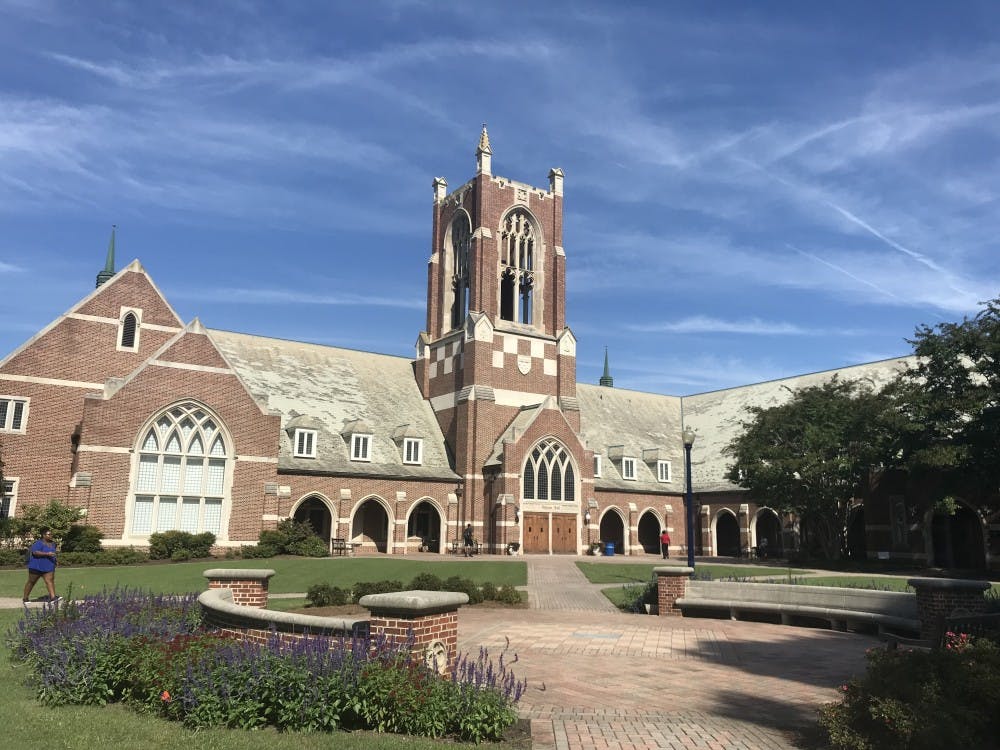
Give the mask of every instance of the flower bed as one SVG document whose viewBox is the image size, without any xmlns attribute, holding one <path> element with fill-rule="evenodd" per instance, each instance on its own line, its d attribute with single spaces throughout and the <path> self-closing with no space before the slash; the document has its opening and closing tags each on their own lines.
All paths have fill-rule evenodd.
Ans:
<svg viewBox="0 0 1000 750">
<path fill-rule="evenodd" d="M 195 596 L 166 597 L 125 590 L 114 590 L 57 608 L 27 610 L 8 638 L 14 657 L 29 666 L 30 679 L 40 701 L 48 705 L 124 703 L 174 719 L 194 728 L 221 727 L 254 728 L 272 726 L 285 730 L 330 731 L 341 729 L 368 729 L 475 741 L 499 739 L 516 718 L 514 706 L 525 688 L 500 657 L 497 665 L 484 650 L 476 657 L 460 656 L 450 679 L 443 679 L 410 655 L 409 645 L 384 639 L 309 637 L 289 642 L 274 636 L 262 645 L 220 635 L 202 628 Z"/>
</svg>

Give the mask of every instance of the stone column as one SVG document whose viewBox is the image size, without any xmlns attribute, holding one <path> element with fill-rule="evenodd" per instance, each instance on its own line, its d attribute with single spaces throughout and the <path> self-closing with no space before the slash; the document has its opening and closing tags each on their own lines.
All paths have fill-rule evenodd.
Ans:
<svg viewBox="0 0 1000 750">
<path fill-rule="evenodd" d="M 399 644 L 413 636 L 412 652 L 443 674 L 450 674 L 457 654 L 458 609 L 468 602 L 468 595 L 460 592 L 428 591 L 415 590 L 402 592 L 366 595 L 359 600 L 359 604 L 370 611 L 370 634 L 373 639 L 384 636 Z"/>
<path fill-rule="evenodd" d="M 986 581 L 930 578 L 911 578 L 906 582 L 916 590 L 917 607 L 921 630 L 920 638 L 937 642 L 944 634 L 944 620 L 958 610 L 972 614 L 984 613 L 986 604 L 984 593 L 991 585 Z"/>
<path fill-rule="evenodd" d="M 657 578 L 658 604 L 658 616 L 682 616 L 681 610 L 675 606 L 676 600 L 685 596 L 687 588 L 687 583 L 695 569 L 685 566 L 659 566 L 654 568 L 654 573 Z"/>
<path fill-rule="evenodd" d="M 234 604 L 260 608 L 267 608 L 269 578 L 275 575 L 275 571 L 271 569 L 211 569 L 205 571 L 203 575 L 208 579 L 208 588 L 226 588 L 232 590 Z"/>
</svg>

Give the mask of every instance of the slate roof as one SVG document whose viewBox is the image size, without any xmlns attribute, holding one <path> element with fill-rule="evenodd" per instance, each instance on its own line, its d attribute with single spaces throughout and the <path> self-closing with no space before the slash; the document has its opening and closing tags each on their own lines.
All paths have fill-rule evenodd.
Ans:
<svg viewBox="0 0 1000 750">
<path fill-rule="evenodd" d="M 457 481 L 446 451 L 444 440 L 430 404 L 422 398 L 409 359 L 400 357 L 210 329 L 209 336 L 258 401 L 283 417 L 278 470 Z M 349 437 L 342 436 L 346 424 L 357 420 L 371 430 L 373 443 L 370 462 L 349 461 Z M 292 455 L 291 431 L 297 426 L 318 430 L 316 458 L 297 458 Z M 393 437 L 402 440 L 403 435 L 423 438 L 423 461 L 421 465 L 403 464 L 400 444 Z"/>
<path fill-rule="evenodd" d="M 622 389 L 578 383 L 577 394 L 581 417 L 581 436 L 589 449 L 602 455 L 602 477 L 595 480 L 595 488 L 609 490 L 667 492 L 684 492 L 684 460 L 681 436 L 681 398 Z M 620 472 L 621 462 L 608 459 L 611 446 L 623 446 L 622 454 L 636 458 L 636 481 L 622 479 Z M 665 484 L 656 480 L 656 459 L 671 461 L 672 481 Z M 644 461 L 643 450 L 658 450 L 657 456 L 650 461 Z"/>
<path fill-rule="evenodd" d="M 684 425 L 693 427 L 697 436 L 692 451 L 692 483 L 695 491 L 708 492 L 741 489 L 724 478 L 730 460 L 722 451 L 741 429 L 741 422 L 747 418 L 746 408 L 751 406 L 770 407 L 788 401 L 794 391 L 803 387 L 816 386 L 828 381 L 837 373 L 842 381 L 867 380 L 879 389 L 889 382 L 896 374 L 915 362 L 914 357 L 901 357 L 864 364 L 687 396 L 683 398 L 683 413 Z"/>
</svg>

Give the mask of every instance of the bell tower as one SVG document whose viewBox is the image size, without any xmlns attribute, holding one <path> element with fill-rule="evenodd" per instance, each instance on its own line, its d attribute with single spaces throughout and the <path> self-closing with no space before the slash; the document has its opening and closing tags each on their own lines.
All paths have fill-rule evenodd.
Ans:
<svg viewBox="0 0 1000 750">
<path fill-rule="evenodd" d="M 450 193 L 445 178 L 433 179 L 432 242 L 428 266 L 426 330 L 418 337 L 415 373 L 423 393 L 433 407 L 455 460 L 455 469 L 465 480 L 463 498 L 475 498 L 479 494 L 469 485 L 483 482 L 484 464 L 498 451 L 497 442 L 522 409 L 544 403 L 561 411 L 572 430 L 579 431 L 575 367 L 576 341 L 565 320 L 566 257 L 562 237 L 564 175 L 558 167 L 550 170 L 547 190 L 493 174 L 491 142 L 484 124 L 476 150 L 476 174 Z"/>
</svg>

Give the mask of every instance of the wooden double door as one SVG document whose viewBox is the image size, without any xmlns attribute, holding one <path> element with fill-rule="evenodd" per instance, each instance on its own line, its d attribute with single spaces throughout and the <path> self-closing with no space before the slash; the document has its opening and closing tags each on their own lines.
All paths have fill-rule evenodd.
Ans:
<svg viewBox="0 0 1000 750">
<path fill-rule="evenodd" d="M 522 518 L 524 545 L 524 553 L 529 554 L 548 554 L 550 550 L 549 544 L 551 539 L 551 552 L 555 554 L 577 554 L 577 519 L 576 515 L 549 513 L 525 513 Z"/>
</svg>

